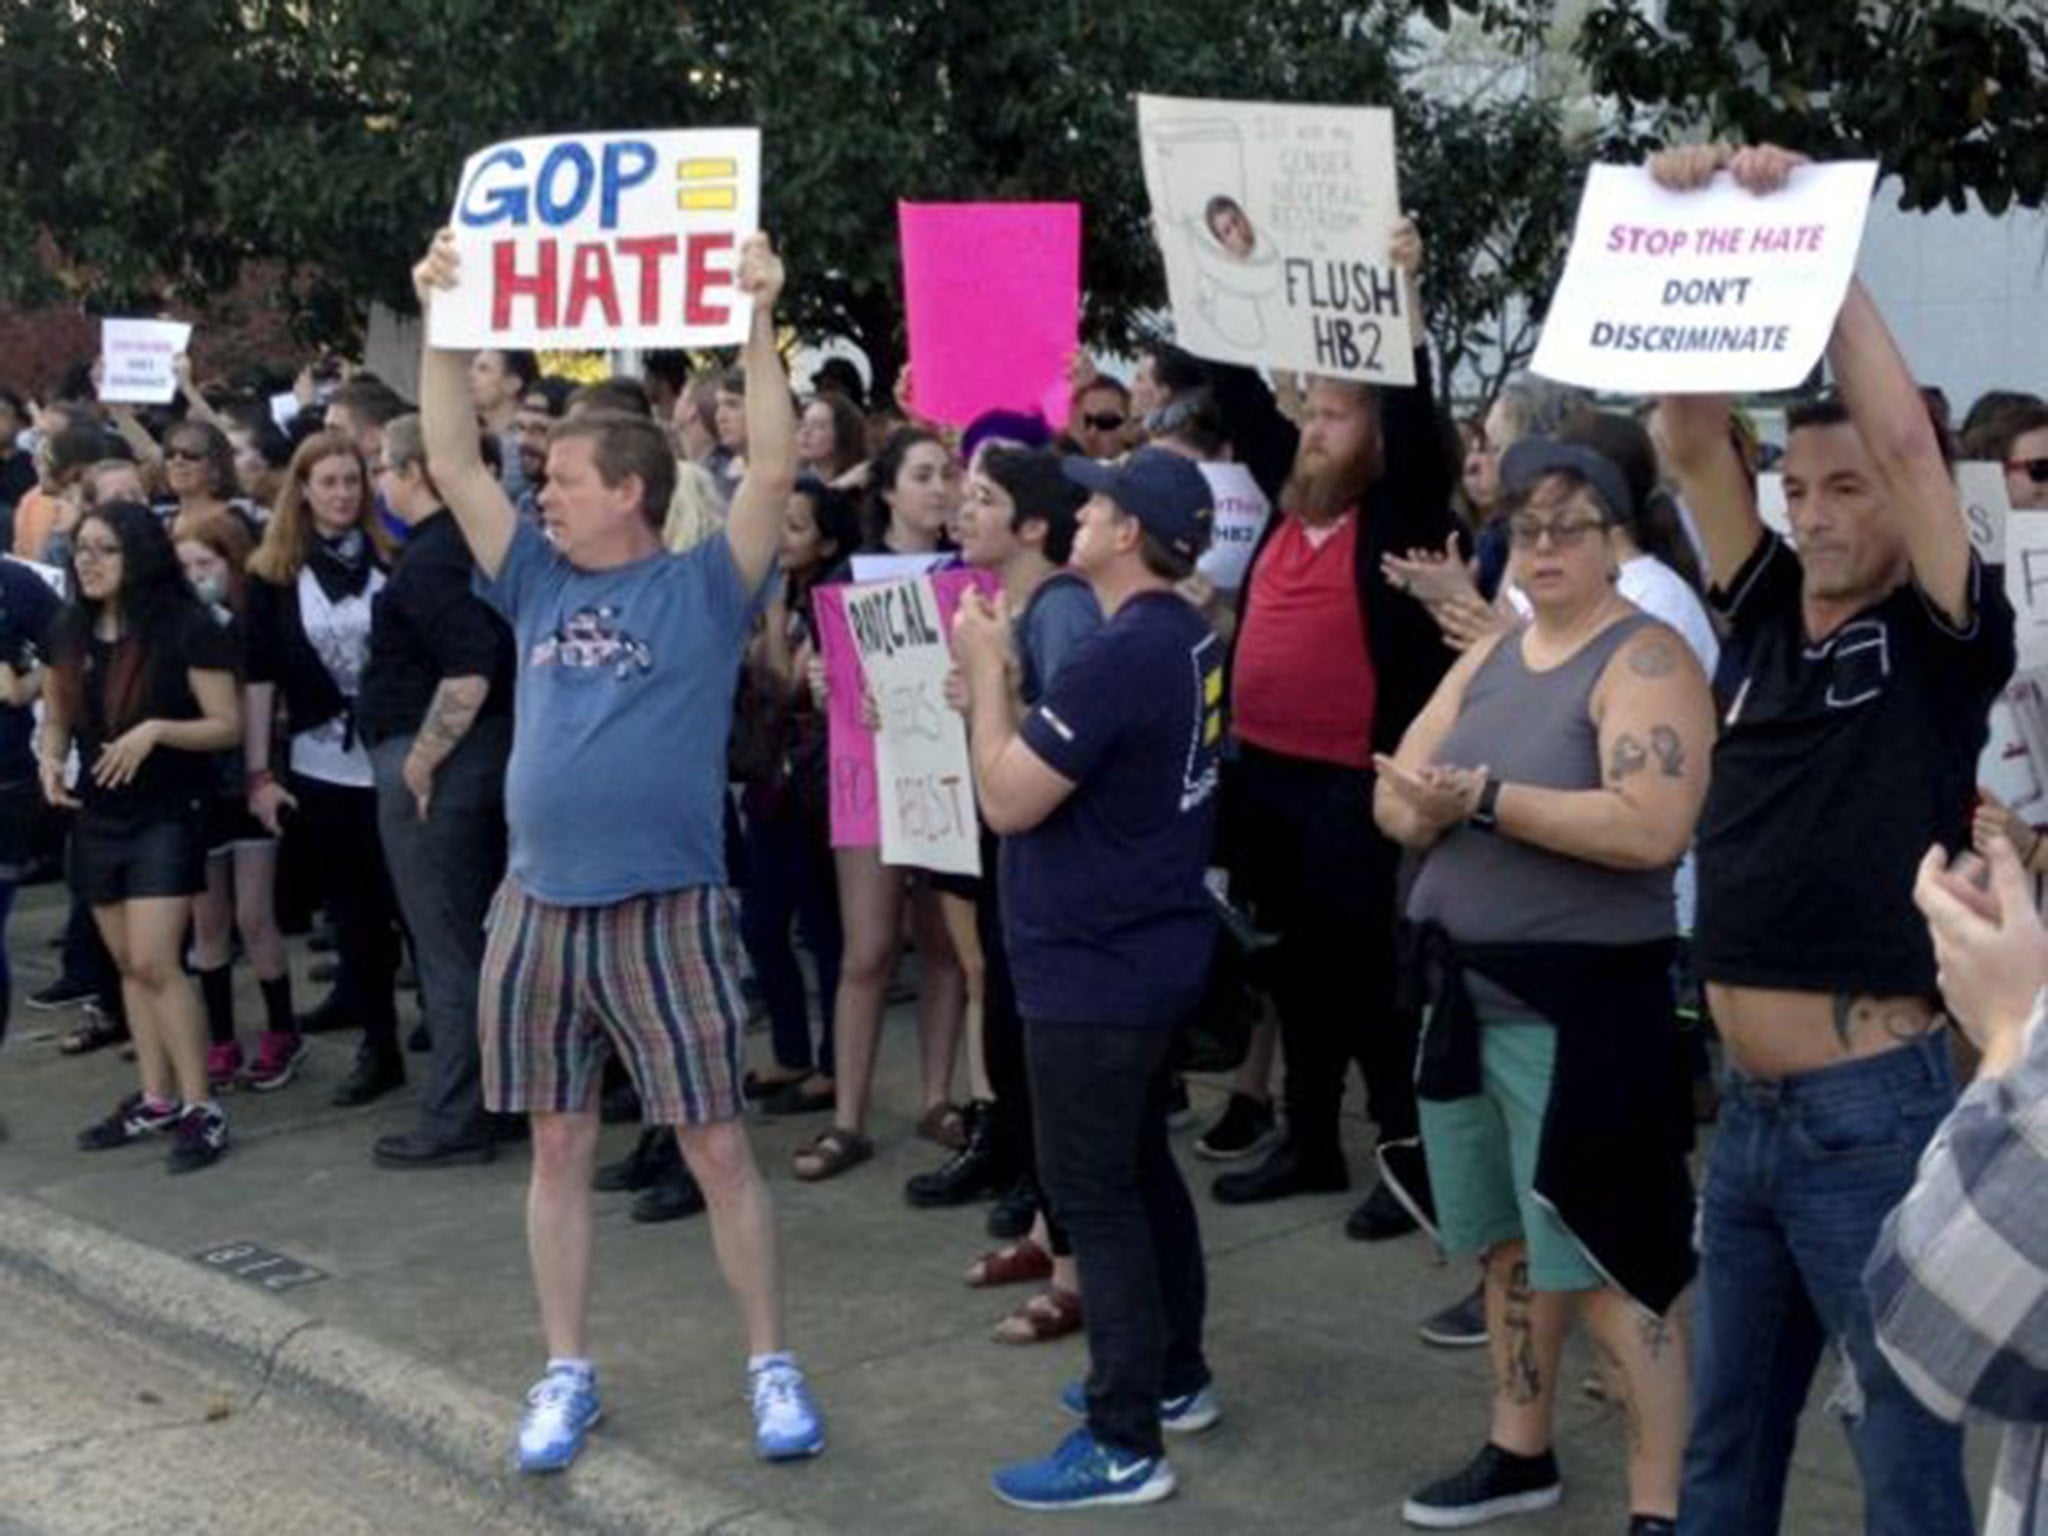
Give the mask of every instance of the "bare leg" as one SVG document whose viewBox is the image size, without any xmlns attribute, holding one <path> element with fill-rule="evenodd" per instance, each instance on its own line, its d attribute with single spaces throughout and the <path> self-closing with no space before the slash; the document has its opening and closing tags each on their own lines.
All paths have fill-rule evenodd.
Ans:
<svg viewBox="0 0 2048 1536">
<path fill-rule="evenodd" d="M 677 1141 L 687 1166 L 705 1196 L 715 1252 L 727 1285 L 740 1309 L 751 1356 L 780 1350 L 782 1325 L 778 1238 L 773 1199 L 757 1168 L 743 1122 L 734 1120 L 705 1125 L 676 1127 Z"/>
<path fill-rule="evenodd" d="M 921 962 L 921 975 L 918 1016 L 923 1086 L 923 1107 L 927 1110 L 951 1101 L 966 995 L 965 977 L 946 932 L 946 926 L 933 893 L 921 890 L 912 902 L 912 924 Z"/>
<path fill-rule="evenodd" d="M 1236 1073 L 1232 1085 L 1232 1092 L 1267 1103 L 1271 1101 L 1272 1069 L 1278 1037 L 1277 1023 L 1271 1015 L 1263 1013 L 1251 1032 L 1246 1056 Z"/>
<path fill-rule="evenodd" d="M 161 1058 L 175 1080 L 181 1099 L 189 1104 L 206 1102 L 211 1094 L 206 1068 L 207 1033 L 199 988 L 184 971 L 181 954 L 191 913 L 190 896 L 139 898 L 125 903 L 129 973 L 136 989 L 148 999 L 146 1007 Z"/>
<path fill-rule="evenodd" d="M 1485 1287 L 1489 1351 L 1494 1377 L 1490 1439 L 1501 1448 L 1521 1456 L 1538 1456 L 1551 1448 L 1558 1369 L 1570 1297 L 1563 1293 L 1535 1292 L 1529 1286 L 1526 1245 L 1519 1241 L 1496 1246 L 1485 1258 Z"/>
<path fill-rule="evenodd" d="M 1612 1288 L 1584 1294 L 1583 1311 L 1586 1326 L 1601 1359 L 1608 1388 L 1627 1414 L 1629 1442 L 1628 1481 L 1631 1513 L 1676 1518 L 1683 1453 L 1689 1429 L 1689 1379 L 1683 1335 L 1674 1317 L 1657 1318 Z"/>
<path fill-rule="evenodd" d="M 111 904 L 93 907 L 94 918 L 117 972 L 137 1065 L 139 1084 L 145 1095 L 159 1099 L 174 1097 L 172 1075 L 154 1019 L 149 995 L 133 980 L 126 904 Z"/>
<path fill-rule="evenodd" d="M 230 963 L 233 923 L 232 868 L 228 856 L 222 855 L 207 859 L 205 889 L 192 898 L 193 964 L 201 972 L 215 970 Z"/>
<path fill-rule="evenodd" d="M 535 1113 L 531 1116 L 532 1160 L 527 1216 L 528 1245 L 546 1345 L 551 1358 L 583 1358 L 593 1235 L 591 1178 L 595 1168 L 600 1122 L 594 1111 Z"/>
<path fill-rule="evenodd" d="M 994 1092 L 988 1079 L 983 1034 L 983 1000 L 986 976 L 985 963 L 976 922 L 975 903 L 965 898 L 942 893 L 939 899 L 947 936 L 962 971 L 966 997 L 964 1019 L 970 1097 L 983 1101 L 993 1100 Z"/>
<path fill-rule="evenodd" d="M 238 845 L 233 852 L 233 878 L 236 924 L 241 934 L 254 976 L 260 981 L 272 981 L 286 973 L 287 955 L 275 913 L 275 886 L 278 856 L 276 843 Z"/>
<path fill-rule="evenodd" d="M 903 874 L 881 865 L 877 848 L 843 848 L 834 850 L 841 904 L 844 939 L 841 975 L 834 1006 L 836 1093 L 835 1126 L 858 1134 L 864 1129 L 886 989 L 899 953 L 904 895 Z"/>
</svg>

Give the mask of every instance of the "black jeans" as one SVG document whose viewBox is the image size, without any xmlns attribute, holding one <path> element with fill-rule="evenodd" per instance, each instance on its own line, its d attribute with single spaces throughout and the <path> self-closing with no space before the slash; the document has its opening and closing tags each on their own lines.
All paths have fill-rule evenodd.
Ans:
<svg viewBox="0 0 2048 1536">
<path fill-rule="evenodd" d="M 1047 1222 L 1051 1251 L 1062 1258 L 1073 1253 L 1069 1235 L 1049 1203 L 1037 1171 L 1033 1102 L 1025 1046 L 1025 1024 L 1019 1011 L 1003 930 L 997 871 L 999 840 L 985 833 L 982 844 L 984 869 L 990 873 L 976 902 L 976 924 L 984 955 L 983 1026 L 984 1061 L 993 1097 L 990 1119 L 991 1147 L 1000 1179 L 1026 1179 Z"/>
<path fill-rule="evenodd" d="M 1419 1020 L 1395 1006 L 1398 849 L 1372 822 L 1372 772 L 1290 758 L 1247 747 L 1225 770 L 1223 806 L 1234 897 L 1249 903 L 1258 925 L 1279 935 L 1279 945 L 1260 961 L 1277 1003 L 1286 1065 L 1284 1097 L 1291 1141 L 1306 1157 L 1340 1158 L 1339 1117 L 1350 1063 L 1357 1061 L 1365 1079 L 1368 1109 L 1383 1142 L 1419 1135 L 1413 1078 Z"/>
<path fill-rule="evenodd" d="M 741 934 L 769 1016 L 772 1047 L 777 1066 L 790 1071 L 813 1069 L 829 1077 L 834 1072 L 832 1011 L 841 967 L 843 940 L 834 865 L 828 839 L 812 827 L 786 794 L 772 803 L 769 796 L 743 796 Z M 817 969 L 821 1019 L 815 1050 L 804 978 L 790 938 L 794 926 Z"/>
<path fill-rule="evenodd" d="M 298 802 L 298 827 L 336 933 L 338 973 L 334 996 L 344 1016 L 362 1024 L 362 1053 L 396 1064 L 402 1060 L 397 1034 L 394 987 L 398 955 L 397 914 L 380 838 L 376 789 L 341 785 L 293 774 L 289 788 Z"/>
<path fill-rule="evenodd" d="M 1072 1240 L 1079 1265 L 1091 1360 L 1087 1389 L 1089 1428 L 1105 1445 L 1143 1456 L 1162 1455 L 1159 1401 L 1199 1390 L 1211 1379 L 1202 1348 L 1207 1278 L 1195 1210 L 1169 1146 L 1166 1105 L 1174 1031 L 1167 1028 L 1028 1022 L 1024 1036 L 1032 1086 L 1040 1179 Z"/>
<path fill-rule="evenodd" d="M 477 1028 L 479 979 L 485 942 L 484 922 L 492 896 L 504 874 L 507 852 L 503 781 L 512 738 L 509 718 L 479 720 L 435 772 L 427 819 L 419 819 L 415 797 L 403 781 L 402 768 L 416 738 L 410 734 L 381 742 L 371 749 L 382 847 L 411 939 L 420 983 L 421 1009 L 433 1047 L 420 1105 L 419 1132 L 426 1140 L 443 1143 L 475 1141 L 488 1134 L 481 1099 Z"/>
</svg>

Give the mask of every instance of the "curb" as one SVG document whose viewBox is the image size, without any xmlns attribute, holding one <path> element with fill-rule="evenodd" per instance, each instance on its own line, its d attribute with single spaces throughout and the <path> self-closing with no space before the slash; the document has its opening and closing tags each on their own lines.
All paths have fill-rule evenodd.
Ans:
<svg viewBox="0 0 2048 1536">
<path fill-rule="evenodd" d="M 686 1478 L 629 1449 L 608 1445 L 564 1475 L 543 1479 L 521 1476 L 508 1465 L 507 1434 L 518 1405 L 422 1360 L 300 1311 L 275 1297 L 208 1273 L 194 1263 L 63 1214 L 35 1199 L 0 1193 L 0 1269 L 87 1305 L 120 1325 L 183 1352 L 218 1358 L 258 1380 L 257 1391 L 289 1392 L 358 1427 L 368 1440 L 429 1461 L 472 1487 L 475 1492 L 589 1536 L 823 1536 L 827 1529 L 762 1508 L 704 1482 Z"/>
</svg>

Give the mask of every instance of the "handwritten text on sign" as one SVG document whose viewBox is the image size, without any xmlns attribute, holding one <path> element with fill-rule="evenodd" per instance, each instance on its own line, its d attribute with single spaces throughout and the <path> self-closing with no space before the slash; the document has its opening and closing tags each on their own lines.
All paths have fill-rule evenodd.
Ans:
<svg viewBox="0 0 2048 1536">
<path fill-rule="evenodd" d="M 1781 192 L 1758 198 L 1738 188 L 1724 172 L 1705 190 L 1668 193 L 1642 167 L 1596 166 L 1589 172 L 1565 272 L 1553 299 L 1533 366 L 1544 376 L 1590 387 L 1635 393 L 1704 393 L 1792 388 L 1802 382 L 1822 353 L 1851 278 L 1876 171 L 1873 161 L 1799 167 Z"/>
<path fill-rule="evenodd" d="M 2005 549 L 2006 592 L 2015 612 L 2019 670 L 2048 667 L 2048 512 L 2014 510 L 2007 519 Z"/>
<path fill-rule="evenodd" d="M 192 327 L 184 322 L 107 318 L 102 320 L 102 378 L 99 397 L 108 402 L 155 404 L 170 403 L 176 393 L 176 357 L 188 350 Z"/>
<path fill-rule="evenodd" d="M 1402 385 L 1414 382 L 1405 286 L 1389 258 L 1390 237 L 1400 211 L 1392 113 L 1384 108 L 1297 106 L 1140 95 L 1138 99 L 1141 150 L 1153 225 L 1166 270 L 1178 343 L 1201 357 Z"/>
<path fill-rule="evenodd" d="M 740 244 L 758 226 L 760 145 L 757 129 L 723 129 L 537 137 L 498 144 L 468 159 L 450 220 L 463 263 L 457 288 L 435 298 L 430 321 L 433 345 L 453 348 L 706 347 L 743 343 L 749 326 L 749 307 L 734 283 Z"/>
<path fill-rule="evenodd" d="M 978 873 L 978 852 L 964 722 L 943 703 L 944 676 L 950 665 L 945 640 L 963 593 L 972 586 L 991 592 L 997 584 L 989 574 L 955 568 L 909 579 L 822 587 L 813 599 L 828 687 L 827 709 L 833 846 L 882 846 L 884 862 Z M 918 755 L 935 730 L 940 741 L 957 740 L 958 760 Z M 921 589 L 916 607 L 869 600 L 872 595 L 912 587 Z M 862 724 L 863 696 L 874 695 L 884 729 L 875 733 Z M 911 761 L 906 768 L 901 753 L 884 760 L 890 735 L 913 739 Z M 936 650 L 944 665 L 933 666 L 927 618 L 935 613 L 941 638 Z M 974 863 L 952 841 L 963 818 Z M 920 653 L 914 662 L 899 668 L 889 651 L 913 648 Z M 936 671 L 936 689 L 927 697 L 919 681 Z M 916 824 L 917 834 L 906 838 L 906 823 Z"/>
</svg>

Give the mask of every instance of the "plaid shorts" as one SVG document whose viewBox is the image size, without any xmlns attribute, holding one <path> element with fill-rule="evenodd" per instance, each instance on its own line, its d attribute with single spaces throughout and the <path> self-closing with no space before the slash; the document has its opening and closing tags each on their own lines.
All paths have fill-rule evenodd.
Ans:
<svg viewBox="0 0 2048 1536">
<path fill-rule="evenodd" d="M 533 900 L 508 876 L 492 900 L 481 977 L 478 1021 L 484 1100 L 490 1110 L 502 1113 L 591 1111 L 596 1107 L 605 1056 L 617 1050 L 636 1084 L 648 1123 L 697 1125 L 732 1119 L 742 1114 L 743 953 L 736 942 L 730 894 L 721 887 L 697 887 L 593 907 L 561 906 Z"/>
</svg>

